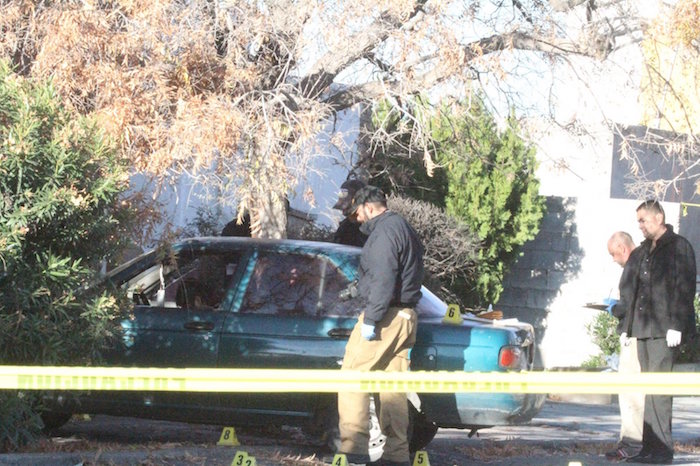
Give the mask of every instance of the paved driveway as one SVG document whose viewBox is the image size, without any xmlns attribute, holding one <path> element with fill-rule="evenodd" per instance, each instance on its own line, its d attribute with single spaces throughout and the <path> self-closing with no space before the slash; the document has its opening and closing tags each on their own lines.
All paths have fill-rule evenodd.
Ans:
<svg viewBox="0 0 700 466">
<path fill-rule="evenodd" d="M 439 465 L 444 464 L 460 466 L 486 464 L 499 466 L 512 465 L 545 466 L 566 465 L 577 461 L 584 465 L 609 465 L 615 463 L 605 459 L 604 452 L 611 450 L 619 436 L 619 409 L 617 404 L 598 405 L 573 403 L 547 402 L 537 417 L 528 424 L 520 426 L 498 427 L 480 431 L 479 437 L 466 438 L 463 431 L 453 430 L 441 430 L 439 436 L 430 444 L 428 449 L 433 466 L 432 455 L 440 459 Z M 677 446 L 674 464 L 691 465 L 700 465 L 700 397 L 674 397 L 673 434 Z M 454 458 L 449 455 L 454 450 Z"/>
</svg>

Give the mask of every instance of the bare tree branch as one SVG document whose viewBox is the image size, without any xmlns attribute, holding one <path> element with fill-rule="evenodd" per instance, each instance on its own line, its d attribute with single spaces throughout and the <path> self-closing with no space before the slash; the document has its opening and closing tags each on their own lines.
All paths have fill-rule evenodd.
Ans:
<svg viewBox="0 0 700 466">
<path fill-rule="evenodd" d="M 593 50 L 589 48 L 585 48 L 573 41 L 553 38 L 541 38 L 528 34 L 516 31 L 508 34 L 493 35 L 463 46 L 464 59 L 467 63 L 479 57 L 507 50 L 515 50 L 566 55 L 574 54 L 584 56 L 597 57 L 599 53 L 607 53 L 607 50 Z M 414 80 L 408 83 L 398 78 L 384 81 L 374 81 L 354 86 L 350 86 L 332 93 L 325 101 L 336 111 L 340 111 L 362 101 L 369 101 L 401 93 L 410 94 L 423 91 L 431 88 L 452 76 L 452 70 L 437 67 L 422 74 L 416 72 Z M 422 58 L 417 64 L 437 59 L 438 55 L 430 55 Z"/>
</svg>

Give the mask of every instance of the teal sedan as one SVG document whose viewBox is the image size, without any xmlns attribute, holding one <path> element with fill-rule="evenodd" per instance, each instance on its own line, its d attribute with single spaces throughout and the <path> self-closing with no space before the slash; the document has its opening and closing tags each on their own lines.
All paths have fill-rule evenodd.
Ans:
<svg viewBox="0 0 700 466">
<path fill-rule="evenodd" d="M 105 365 L 128 367 L 339 369 L 344 352 L 345 344 L 364 304 L 355 289 L 360 248 L 317 242 L 216 237 L 187 239 L 166 249 L 153 250 L 113 270 L 107 277 L 108 283 L 125 290 L 134 305 L 122 323 L 121 339 L 104 354 Z M 334 395 L 310 393 L 243 393 L 119 392 L 94 391 L 72 396 L 57 393 L 51 402 L 52 412 L 46 414 L 47 424 L 57 425 L 73 412 L 96 413 L 232 425 L 284 424 L 300 426 L 313 433 L 324 434 L 329 443 L 337 442 L 337 414 Z M 516 371 L 532 369 L 535 348 L 533 326 L 515 321 L 504 323 L 467 316 L 460 325 L 442 323 L 448 306 L 426 288 L 417 307 L 419 322 L 416 343 L 411 354 L 411 369 L 434 371 Z M 412 421 L 412 450 L 423 448 L 432 438 L 438 427 L 475 429 L 526 422 L 536 415 L 545 400 L 543 395 L 517 394 L 418 394 L 410 394 Z M 372 441 L 373 457 L 381 446 L 383 437 L 374 419 Z"/>
</svg>

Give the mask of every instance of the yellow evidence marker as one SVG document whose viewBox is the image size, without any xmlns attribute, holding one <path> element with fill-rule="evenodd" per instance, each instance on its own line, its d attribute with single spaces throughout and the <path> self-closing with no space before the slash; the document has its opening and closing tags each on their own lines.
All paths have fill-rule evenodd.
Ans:
<svg viewBox="0 0 700 466">
<path fill-rule="evenodd" d="M 232 463 L 231 461 L 231 466 L 258 466 L 258 462 L 256 461 L 254 456 L 250 456 L 243 451 L 240 456 L 237 452 L 233 459 Z"/>
<path fill-rule="evenodd" d="M 240 445 L 235 433 L 235 429 L 232 427 L 224 427 L 220 438 L 217 445 L 236 446 Z"/>
<path fill-rule="evenodd" d="M 443 323 L 447 323 L 457 325 L 461 325 L 463 320 L 460 311 L 458 304 L 448 304 L 447 310 L 445 315 L 442 320 Z"/>
<path fill-rule="evenodd" d="M 416 452 L 412 466 L 430 466 L 430 464 L 427 451 L 422 450 L 417 452 Z"/>
<path fill-rule="evenodd" d="M 345 454 L 335 454 L 335 455 L 331 464 L 333 466 L 348 466 L 348 463 L 347 458 Z"/>
<path fill-rule="evenodd" d="M 230 466 L 258 466 L 254 457 L 248 455 L 246 451 L 238 450 Z"/>
</svg>

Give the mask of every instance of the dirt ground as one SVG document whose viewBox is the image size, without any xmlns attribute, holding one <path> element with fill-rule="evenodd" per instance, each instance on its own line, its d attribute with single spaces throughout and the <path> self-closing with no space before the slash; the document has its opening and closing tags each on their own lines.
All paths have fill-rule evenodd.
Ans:
<svg viewBox="0 0 700 466">
<path fill-rule="evenodd" d="M 0 455 L 0 465 L 139 465 L 230 465 L 237 451 L 242 450 L 255 457 L 258 465 L 294 465 L 317 466 L 323 464 L 324 457 L 333 458 L 317 440 L 307 437 L 299 429 L 282 426 L 270 426 L 264 429 L 239 426 L 235 431 L 239 446 L 217 446 L 223 427 L 104 416 L 74 416 L 69 423 L 36 445 L 18 454 Z M 609 465 L 603 454 L 613 447 L 619 431 L 618 409 L 616 405 L 592 405 L 573 403 L 548 402 L 538 416 L 526 425 L 502 427 L 487 429 L 470 438 L 465 430 L 441 429 L 426 450 L 431 466 L 506 465 L 520 466 L 527 465 L 555 466 L 579 463 L 583 465 Z M 673 429 L 676 446 L 675 464 L 700 465 L 700 398 L 683 397 L 675 400 Z"/>
</svg>

